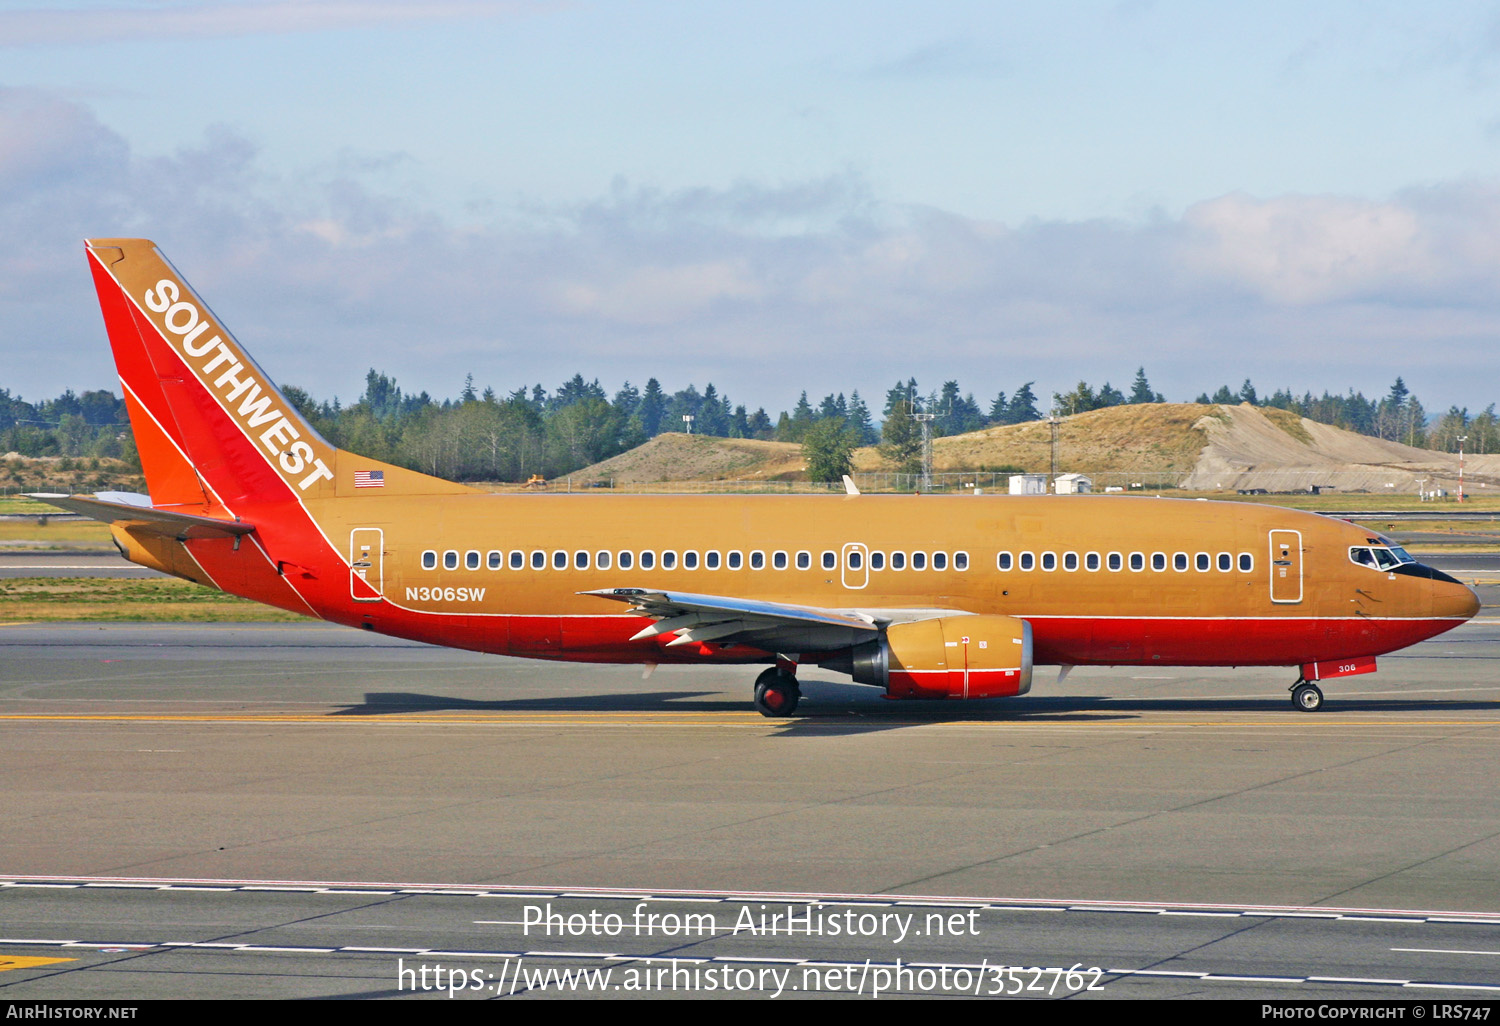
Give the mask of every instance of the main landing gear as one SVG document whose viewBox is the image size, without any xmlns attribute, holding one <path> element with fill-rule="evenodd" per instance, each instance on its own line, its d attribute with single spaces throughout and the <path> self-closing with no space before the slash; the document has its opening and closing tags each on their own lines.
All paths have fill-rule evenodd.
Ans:
<svg viewBox="0 0 1500 1026">
<path fill-rule="evenodd" d="M 1315 712 L 1321 709 L 1324 698 L 1323 694 L 1317 686 L 1299 677 L 1298 681 L 1291 686 L 1292 703 L 1297 709 L 1308 712 Z"/>
<path fill-rule="evenodd" d="M 755 684 L 754 703 L 757 710 L 766 717 L 782 717 L 791 715 L 795 710 L 800 699 L 800 689 L 795 675 L 777 666 L 766 669 L 758 676 Z"/>
</svg>

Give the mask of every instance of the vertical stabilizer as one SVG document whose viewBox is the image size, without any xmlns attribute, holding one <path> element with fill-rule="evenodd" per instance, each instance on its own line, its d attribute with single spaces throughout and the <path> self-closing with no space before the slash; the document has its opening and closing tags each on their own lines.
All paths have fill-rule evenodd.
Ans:
<svg viewBox="0 0 1500 1026">
<path fill-rule="evenodd" d="M 338 451 L 325 441 L 291 404 L 151 241 L 140 239 L 94 239 L 86 243 L 104 317 L 154 506 L 203 506 L 207 511 L 245 499 L 307 501 L 352 493 L 355 474 L 378 469 L 391 487 L 384 493 L 427 494 L 470 490 L 462 486 Z"/>
</svg>

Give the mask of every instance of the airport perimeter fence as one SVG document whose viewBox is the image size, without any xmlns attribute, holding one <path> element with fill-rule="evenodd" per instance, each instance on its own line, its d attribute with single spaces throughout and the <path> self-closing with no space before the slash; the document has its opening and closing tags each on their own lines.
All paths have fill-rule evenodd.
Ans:
<svg viewBox="0 0 1500 1026">
<path fill-rule="evenodd" d="M 626 482 L 609 479 L 588 479 L 569 477 L 546 482 L 545 491 L 589 492 L 594 490 L 646 494 L 819 494 L 844 492 L 843 482 L 822 482 L 771 480 L 753 480 Z M 1008 494 L 1012 472 L 965 471 L 933 473 L 926 488 L 921 474 L 885 472 L 856 472 L 851 476 L 860 492 L 874 494 L 910 494 L 920 492 L 935 494 Z M 1123 491 L 1153 491 L 1178 489 L 1185 474 L 1174 470 L 1106 472 L 1088 475 L 1094 492 L 1116 489 Z"/>
</svg>

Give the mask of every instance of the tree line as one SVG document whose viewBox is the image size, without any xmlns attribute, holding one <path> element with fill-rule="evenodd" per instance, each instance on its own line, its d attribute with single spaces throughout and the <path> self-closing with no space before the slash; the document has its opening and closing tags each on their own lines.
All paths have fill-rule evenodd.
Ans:
<svg viewBox="0 0 1500 1026">
<path fill-rule="evenodd" d="M 828 394 L 815 404 L 804 390 L 793 407 L 773 419 L 763 407 L 751 412 L 710 384 L 669 393 L 652 377 L 640 388 L 627 381 L 611 395 L 598 382 L 577 374 L 551 392 L 538 383 L 501 394 L 489 387 L 479 391 L 470 375 L 456 398 L 437 400 L 426 392 L 406 393 L 391 376 L 370 369 L 360 398 L 350 404 L 316 398 L 297 386 L 282 389 L 288 398 L 333 445 L 434 475 L 461 480 L 523 481 L 535 474 L 552 479 L 621 453 L 665 431 L 685 431 L 717 437 L 765 439 L 803 444 L 812 477 L 833 481 L 848 468 L 853 448 L 876 444 L 895 469 L 910 472 L 919 467 L 923 422 L 933 438 L 1121 405 L 1165 402 L 1140 367 L 1128 393 L 1105 382 L 1098 390 L 1085 381 L 1043 403 L 1031 380 L 982 404 L 953 379 L 924 391 L 914 377 L 896 383 L 887 391 L 878 422 L 858 390 Z M 1463 436 L 1466 452 L 1500 452 L 1500 425 L 1493 403 L 1475 416 L 1457 406 L 1432 417 L 1398 376 L 1388 393 L 1373 400 L 1352 389 L 1347 394 L 1297 395 L 1282 387 L 1263 399 L 1248 379 L 1234 392 L 1226 385 L 1196 398 L 1201 403 L 1245 403 L 1288 410 L 1312 420 L 1415 446 L 1454 451 Z M 69 392 L 32 404 L 0 387 L 0 450 L 25 456 L 114 457 L 138 466 L 123 401 L 108 391 Z"/>
</svg>

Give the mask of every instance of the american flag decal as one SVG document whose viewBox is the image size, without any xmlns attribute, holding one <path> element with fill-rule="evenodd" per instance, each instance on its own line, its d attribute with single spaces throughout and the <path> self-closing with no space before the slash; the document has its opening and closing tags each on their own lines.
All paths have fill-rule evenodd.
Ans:
<svg viewBox="0 0 1500 1026">
<path fill-rule="evenodd" d="M 383 487 L 385 483 L 383 470 L 373 471 L 356 471 L 354 477 L 355 488 Z"/>
</svg>

